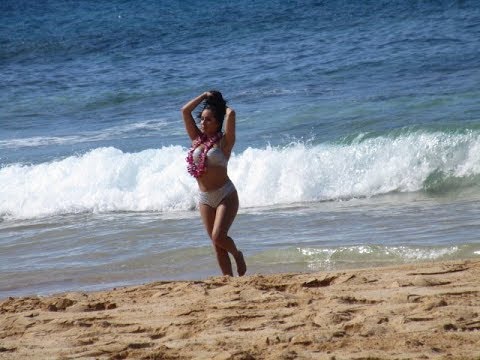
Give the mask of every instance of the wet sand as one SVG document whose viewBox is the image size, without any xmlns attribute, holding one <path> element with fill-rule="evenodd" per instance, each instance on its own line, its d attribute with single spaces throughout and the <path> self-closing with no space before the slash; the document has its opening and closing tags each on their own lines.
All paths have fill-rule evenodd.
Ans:
<svg viewBox="0 0 480 360">
<path fill-rule="evenodd" d="M 68 293 L 46 297 L 26 297 L 0 300 L 0 359 L 480 359 L 480 260 L 405 265 L 394 267 L 301 274 L 249 275 L 242 278 L 215 277 L 200 281 L 165 281 L 92 293 Z"/>
</svg>

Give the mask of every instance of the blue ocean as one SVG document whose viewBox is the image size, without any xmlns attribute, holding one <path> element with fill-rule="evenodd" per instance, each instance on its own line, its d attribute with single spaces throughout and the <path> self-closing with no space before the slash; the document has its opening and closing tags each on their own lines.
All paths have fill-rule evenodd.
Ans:
<svg viewBox="0 0 480 360">
<path fill-rule="evenodd" d="M 187 174 L 185 159 L 189 144 L 179 109 L 190 99 L 207 90 L 220 89 L 237 115 L 237 140 L 229 166 L 229 175 L 239 191 L 240 209 L 230 233 L 247 258 L 248 274 L 333 270 L 480 257 L 480 8 L 477 1 L 252 1 L 173 0 L 45 1 L 3 0 L 0 9 L 0 298 L 77 290 L 88 291 L 160 280 L 202 279 L 221 274 L 196 207 L 197 182 Z"/>
</svg>

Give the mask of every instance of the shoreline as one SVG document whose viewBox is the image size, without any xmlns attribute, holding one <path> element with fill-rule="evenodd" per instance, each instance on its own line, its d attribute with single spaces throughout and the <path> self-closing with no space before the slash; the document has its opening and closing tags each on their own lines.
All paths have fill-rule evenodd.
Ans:
<svg viewBox="0 0 480 360">
<path fill-rule="evenodd" d="M 0 359 L 68 359 L 77 358 L 114 359 L 302 359 L 402 358 L 415 359 L 480 359 L 480 260 L 457 261 L 420 263 L 394 266 L 323 272 L 250 275 L 240 278 L 216 277 L 195 281 L 162 281 L 95 292 L 71 292 L 43 297 L 33 296 L 0 299 Z"/>
</svg>

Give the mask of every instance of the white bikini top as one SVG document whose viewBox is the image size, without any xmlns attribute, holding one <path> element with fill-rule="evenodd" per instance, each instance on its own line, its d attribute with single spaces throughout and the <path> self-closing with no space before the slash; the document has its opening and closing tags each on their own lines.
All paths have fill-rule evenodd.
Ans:
<svg viewBox="0 0 480 360">
<path fill-rule="evenodd" d="M 227 157 L 226 157 L 221 149 L 222 148 L 214 147 L 207 152 L 207 165 L 227 167 L 228 161 Z M 200 155 L 204 148 L 198 147 L 194 150 L 193 155 L 193 159 L 196 164 L 198 164 Z"/>
</svg>

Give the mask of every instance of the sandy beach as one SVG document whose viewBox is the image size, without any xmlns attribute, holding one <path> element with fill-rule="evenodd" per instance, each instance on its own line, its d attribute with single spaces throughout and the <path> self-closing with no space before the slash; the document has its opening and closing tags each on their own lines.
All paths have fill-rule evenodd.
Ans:
<svg viewBox="0 0 480 360">
<path fill-rule="evenodd" d="M 450 262 L 407 265 L 394 267 L 299 274 L 251 275 L 240 278 L 215 277 L 200 281 L 165 281 L 92 293 L 68 293 L 46 297 L 3 298 L 0 304 L 0 359 L 281 359 L 480 359 L 480 260 Z"/>
</svg>

